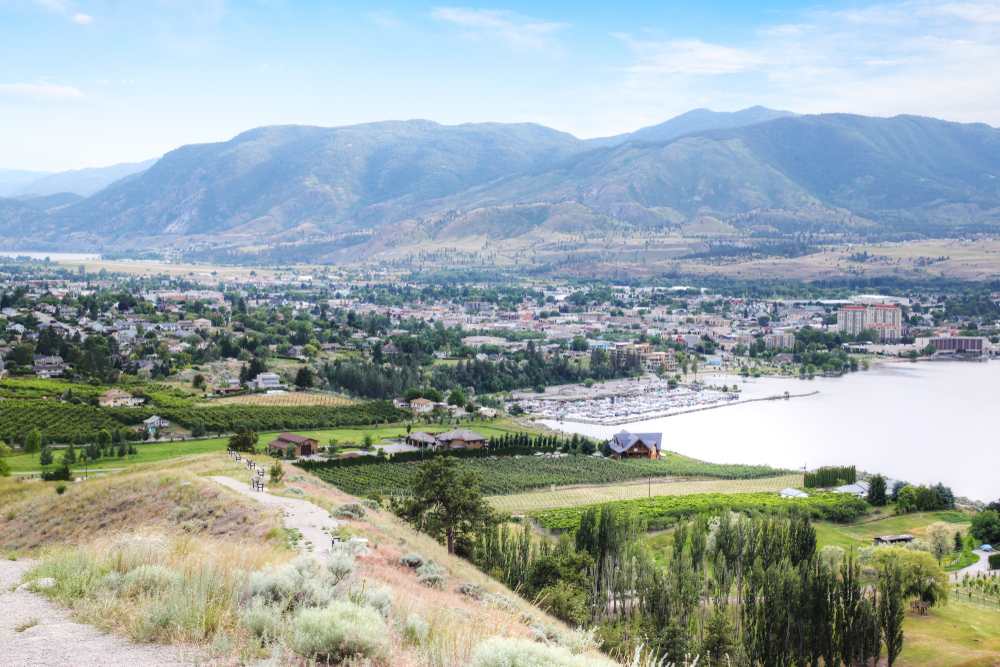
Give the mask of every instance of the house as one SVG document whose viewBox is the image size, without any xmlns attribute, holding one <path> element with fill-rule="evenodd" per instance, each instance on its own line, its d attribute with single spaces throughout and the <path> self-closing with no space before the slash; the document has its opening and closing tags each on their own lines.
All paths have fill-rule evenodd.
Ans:
<svg viewBox="0 0 1000 667">
<path fill-rule="evenodd" d="M 456 429 L 439 434 L 436 436 L 439 446 L 446 450 L 459 449 L 478 449 L 486 446 L 486 438 L 472 430 L 466 429 Z"/>
<path fill-rule="evenodd" d="M 421 448 L 429 447 L 430 448 L 435 448 L 439 445 L 438 440 L 434 435 L 420 431 L 406 435 L 405 443 L 410 446 Z"/>
<path fill-rule="evenodd" d="M 150 430 L 154 429 L 167 428 L 170 426 L 170 422 L 158 416 L 152 416 L 142 421 L 145 427 L 145 428 Z"/>
<path fill-rule="evenodd" d="M 274 440 L 268 443 L 267 448 L 273 451 L 279 451 L 286 456 L 309 456 L 317 453 L 318 440 L 313 439 L 287 432 L 281 434 Z"/>
<path fill-rule="evenodd" d="M 610 442 L 610 447 L 612 451 L 612 457 L 616 459 L 629 458 L 659 458 L 662 439 L 662 433 L 630 433 L 624 430 L 613 436 Z"/>
<path fill-rule="evenodd" d="M 247 383 L 250 389 L 282 389 L 286 387 L 281 383 L 279 375 L 274 373 L 261 373 Z"/>
<path fill-rule="evenodd" d="M 900 535 L 893 535 L 874 537 L 873 542 L 876 546 L 881 544 L 888 545 L 910 543 L 916 538 L 910 534 L 902 534 Z"/>
<path fill-rule="evenodd" d="M 401 397 L 393 399 L 393 404 L 395 408 L 400 409 L 406 409 L 410 407 L 410 403 L 404 398 Z"/>
<path fill-rule="evenodd" d="M 137 398 L 127 393 L 116 388 L 112 388 L 98 398 L 100 407 L 138 407 L 144 402 L 145 398 Z"/>
<path fill-rule="evenodd" d="M 436 404 L 431 400 L 424 398 L 418 398 L 409 402 L 409 408 L 415 412 L 420 413 L 429 413 L 433 411 Z"/>
<path fill-rule="evenodd" d="M 807 492 L 792 488 L 786 488 L 780 492 L 781 498 L 807 498 L 810 496 Z"/>
<path fill-rule="evenodd" d="M 838 493 L 850 493 L 859 498 L 865 497 L 868 493 L 869 483 L 864 481 L 860 481 L 854 484 L 842 486 L 832 490 Z"/>
<path fill-rule="evenodd" d="M 500 411 L 492 408 L 484 407 L 479 407 L 477 412 L 487 418 L 494 418 L 500 415 Z"/>
<path fill-rule="evenodd" d="M 194 327 L 197 329 L 212 329 L 212 323 L 210 319 L 204 318 L 198 318 L 193 321 Z"/>
</svg>

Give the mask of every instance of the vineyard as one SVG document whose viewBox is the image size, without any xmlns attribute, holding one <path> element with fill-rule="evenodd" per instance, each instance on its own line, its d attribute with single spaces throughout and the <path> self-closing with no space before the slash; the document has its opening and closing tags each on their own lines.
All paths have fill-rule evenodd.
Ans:
<svg viewBox="0 0 1000 667">
<path fill-rule="evenodd" d="M 461 470 L 473 470 L 480 475 L 483 494 L 491 496 L 502 496 L 557 485 L 620 483 L 639 479 L 673 477 L 709 477 L 725 479 L 756 479 L 784 476 L 787 471 L 758 466 L 710 464 L 679 457 L 662 460 L 633 460 L 619 461 L 588 456 L 548 457 L 525 456 L 520 458 L 464 458 L 460 460 Z M 346 492 L 358 496 L 365 496 L 373 492 L 385 495 L 409 495 L 411 480 L 418 470 L 419 462 L 395 463 L 389 462 L 325 468 L 310 467 L 317 476 Z"/>
<path fill-rule="evenodd" d="M 98 396 L 107 391 L 108 387 L 78 383 L 70 383 L 62 380 L 29 378 L 6 378 L 0 384 L 0 398 L 15 399 L 38 399 L 59 397 L 71 389 L 74 395 L 84 400 Z"/>
<path fill-rule="evenodd" d="M 512 495 L 489 497 L 490 505 L 496 510 L 505 512 L 534 511 L 549 509 L 575 508 L 615 501 L 633 500 L 657 496 L 719 493 L 728 494 L 740 494 L 766 492 L 777 492 L 787 487 L 801 484 L 801 474 L 769 478 L 735 480 L 723 479 L 704 479 L 664 478 L 623 483 L 551 489 L 545 488 Z"/>
<path fill-rule="evenodd" d="M 638 517 L 646 521 L 650 529 L 662 528 L 672 524 L 680 517 L 729 509 L 736 511 L 770 511 L 797 506 L 807 510 L 814 518 L 852 521 L 868 509 L 866 501 L 845 493 L 814 494 L 808 498 L 784 498 L 773 492 L 731 494 L 717 493 L 664 496 L 620 502 L 615 504 L 621 511 L 635 511 Z M 575 531 L 587 507 L 569 509 L 536 511 L 530 514 L 541 526 L 554 531 Z"/>
<path fill-rule="evenodd" d="M 227 404 L 291 407 L 306 406 L 340 406 L 349 405 L 354 402 L 342 397 L 329 394 L 313 393 L 302 393 L 297 392 L 276 395 L 256 394 L 250 394 L 219 399 L 213 402 L 217 404 Z"/>
<path fill-rule="evenodd" d="M 143 420 L 155 414 L 184 427 L 197 422 L 203 423 L 208 432 L 231 432 L 236 426 L 245 425 L 256 431 L 352 426 L 402 421 L 408 413 L 393 407 L 390 402 L 380 401 L 338 407 L 321 406 L 280 407 L 231 405 L 196 408 L 184 403 L 183 407 L 147 408 L 102 408 L 49 401 L 0 401 L 0 438 L 8 442 L 19 442 L 30 431 L 37 428 L 54 442 L 68 442 L 81 433 L 88 440 L 101 430 L 125 427 L 138 427 Z"/>
</svg>

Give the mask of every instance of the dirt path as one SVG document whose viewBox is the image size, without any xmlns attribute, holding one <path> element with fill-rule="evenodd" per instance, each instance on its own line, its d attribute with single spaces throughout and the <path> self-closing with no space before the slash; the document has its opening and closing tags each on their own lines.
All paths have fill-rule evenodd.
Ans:
<svg viewBox="0 0 1000 667">
<path fill-rule="evenodd" d="M 331 533 L 338 528 L 338 523 L 327 511 L 308 501 L 256 491 L 248 484 L 226 476 L 211 476 L 212 480 L 269 506 L 283 507 L 284 511 L 283 521 L 286 528 L 297 530 L 302 536 L 298 544 L 303 552 L 324 559 L 331 551 L 332 540 Z"/>
<path fill-rule="evenodd" d="M 92 626 L 71 622 L 69 611 L 50 602 L 41 595 L 24 590 L 12 590 L 19 582 L 23 573 L 31 567 L 31 562 L 24 560 L 14 561 L 0 560 L 0 660 L 1 667 L 175 667 L 195 664 L 191 660 L 187 660 L 174 648 L 149 644 L 135 644 L 123 638 L 104 633 Z M 26 625 L 36 621 L 35 625 L 22 629 Z"/>
</svg>

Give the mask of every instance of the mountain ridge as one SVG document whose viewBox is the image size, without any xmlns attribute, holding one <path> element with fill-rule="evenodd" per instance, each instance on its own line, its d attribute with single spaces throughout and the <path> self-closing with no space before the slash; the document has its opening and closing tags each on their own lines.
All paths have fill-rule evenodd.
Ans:
<svg viewBox="0 0 1000 667">
<path fill-rule="evenodd" d="M 1000 226 L 1000 131 L 983 124 L 962 124 L 915 116 L 876 118 L 847 114 L 788 115 L 736 127 L 699 130 L 662 141 L 633 140 L 604 147 L 537 124 L 472 123 L 447 127 L 427 120 L 389 121 L 331 128 L 290 125 L 255 128 L 224 142 L 186 145 L 166 154 L 147 170 L 126 176 L 82 201 L 59 200 L 59 206 L 39 212 L 27 202 L 0 199 L 0 237 L 9 243 L 66 244 L 115 247 L 196 238 L 209 242 L 245 243 L 317 238 L 337 245 L 384 234 L 403 221 L 442 221 L 432 229 L 471 234 L 475 228 L 503 237 L 515 230 L 528 235 L 534 227 L 572 231 L 622 223 L 657 229 L 675 227 L 701 219 L 732 220 L 768 235 L 883 227 L 900 233 L 939 234 L 946 230 Z M 540 205 L 539 210 L 466 226 L 446 224 L 464 212 L 520 204 Z"/>
</svg>

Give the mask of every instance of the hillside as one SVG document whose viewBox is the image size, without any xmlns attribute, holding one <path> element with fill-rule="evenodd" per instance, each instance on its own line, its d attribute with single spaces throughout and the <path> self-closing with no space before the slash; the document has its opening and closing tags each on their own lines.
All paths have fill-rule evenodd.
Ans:
<svg viewBox="0 0 1000 667">
<path fill-rule="evenodd" d="M 685 230 L 722 227 L 766 239 L 809 232 L 854 241 L 963 235 L 1000 228 L 1000 131 L 983 124 L 961 124 L 913 116 L 874 118 L 843 114 L 766 118 L 771 110 L 755 108 L 724 117 L 752 123 L 737 127 L 698 130 L 666 141 L 640 140 L 691 127 L 707 117 L 701 110 L 635 133 L 627 143 L 600 147 L 539 125 L 471 124 L 447 127 L 428 121 L 386 122 L 336 128 L 281 126 L 254 129 L 223 143 L 185 146 L 167 154 L 147 171 L 126 177 L 86 199 L 38 210 L 41 202 L 0 200 L 0 240 L 20 249 L 192 247 L 262 247 L 275 258 L 350 261 L 378 256 L 398 256 L 415 243 L 462 238 L 525 239 L 526 244 L 567 235 L 645 232 L 686 234 Z"/>
<path fill-rule="evenodd" d="M 138 163 L 122 163 L 106 167 L 86 168 L 44 175 L 30 182 L 24 183 L 17 189 L 10 192 L 15 195 L 24 195 L 47 196 L 62 193 L 70 193 L 85 197 L 89 196 L 125 177 L 145 171 L 154 164 L 158 157 Z"/>
<path fill-rule="evenodd" d="M 796 116 L 793 112 L 770 109 L 762 106 L 756 106 L 734 112 L 717 112 L 703 108 L 690 111 L 659 124 L 645 127 L 633 132 L 607 137 L 589 139 L 588 142 L 595 146 L 616 146 L 632 141 L 643 141 L 658 142 L 670 140 L 688 133 L 712 129 L 740 127 L 788 116 Z"/>
</svg>

